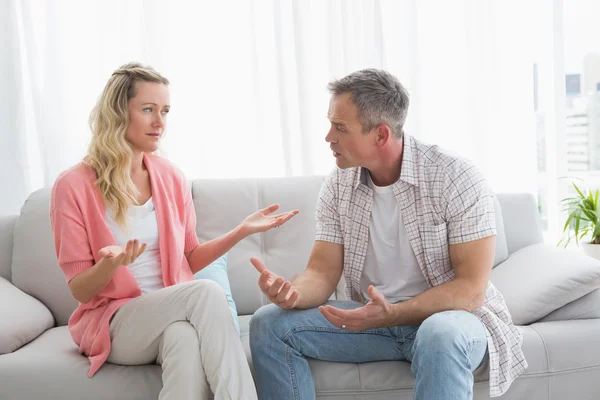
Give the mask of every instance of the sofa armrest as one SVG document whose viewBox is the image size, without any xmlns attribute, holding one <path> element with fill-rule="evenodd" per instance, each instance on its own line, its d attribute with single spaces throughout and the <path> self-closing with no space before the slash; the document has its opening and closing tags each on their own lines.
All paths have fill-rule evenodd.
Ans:
<svg viewBox="0 0 600 400">
<path fill-rule="evenodd" d="M 508 259 L 493 270 L 491 280 L 503 295 L 515 325 L 527 325 L 539 320 L 554 311 L 582 297 L 600 287 L 600 261 L 586 256 L 581 253 L 543 244 L 535 244 L 523 248 L 511 254 Z"/>
<path fill-rule="evenodd" d="M 4 354 L 13 352 L 33 340 L 48 329 L 54 326 L 54 319 L 50 311 L 40 301 L 18 289 L 5 279 L 0 276 L 0 354 Z"/>
</svg>

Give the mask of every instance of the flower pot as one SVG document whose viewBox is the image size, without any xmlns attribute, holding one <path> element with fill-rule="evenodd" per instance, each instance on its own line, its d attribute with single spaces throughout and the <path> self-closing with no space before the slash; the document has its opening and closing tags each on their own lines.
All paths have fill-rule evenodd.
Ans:
<svg viewBox="0 0 600 400">
<path fill-rule="evenodd" d="M 593 244 L 580 242 L 580 247 L 584 254 L 586 255 L 594 258 L 600 260 L 600 244 Z"/>
</svg>

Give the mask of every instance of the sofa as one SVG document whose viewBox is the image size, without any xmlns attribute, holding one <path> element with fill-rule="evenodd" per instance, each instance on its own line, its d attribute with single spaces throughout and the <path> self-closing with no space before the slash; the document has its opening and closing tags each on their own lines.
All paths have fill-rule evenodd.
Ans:
<svg viewBox="0 0 600 400">
<path fill-rule="evenodd" d="M 89 363 L 71 339 L 67 326 L 68 318 L 76 306 L 55 257 L 49 218 L 49 189 L 42 189 L 31 194 L 18 216 L 0 216 L 0 400 L 52 399 L 157 399 L 161 386 L 161 368 L 157 365 L 124 366 L 105 364 L 93 378 L 88 378 Z M 492 281 L 503 293 L 515 322 L 522 330 L 524 338 L 523 348 L 529 367 L 512 385 L 502 399 L 552 400 L 600 398 L 600 276 L 600 262 L 575 252 L 544 244 L 535 199 L 529 194 L 498 194 L 496 198 L 497 244 Z M 252 367 L 248 341 L 249 322 L 253 312 L 269 302 L 257 287 L 258 274 L 248 260 L 253 256 L 260 257 L 271 270 L 289 279 L 304 269 L 313 244 L 315 231 L 315 205 L 324 176 L 263 179 L 219 180 L 195 180 L 191 182 L 197 217 L 197 234 L 201 241 L 209 240 L 231 229 L 250 213 L 269 204 L 279 203 L 282 210 L 299 209 L 301 213 L 281 228 L 246 238 L 228 253 L 228 274 L 240 321 L 241 335 L 249 362 Z M 409 363 L 400 361 L 357 364 L 309 360 L 314 377 L 318 399 L 412 399 L 413 380 Z M 486 362 L 475 372 L 474 399 L 489 399 Z M 346 299 L 343 278 L 331 298 Z"/>
</svg>

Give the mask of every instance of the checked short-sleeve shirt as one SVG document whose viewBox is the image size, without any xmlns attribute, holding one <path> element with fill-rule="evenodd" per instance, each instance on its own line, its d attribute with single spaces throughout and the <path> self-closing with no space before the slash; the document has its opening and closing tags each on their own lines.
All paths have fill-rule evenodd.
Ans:
<svg viewBox="0 0 600 400">
<path fill-rule="evenodd" d="M 496 234 L 493 194 L 479 171 L 468 161 L 448 153 L 435 146 L 425 144 L 405 134 L 403 156 L 400 178 L 393 186 L 393 191 L 399 205 L 410 243 L 422 272 L 431 288 L 453 280 L 454 274 L 449 253 L 449 245 L 471 241 Z M 365 302 L 360 290 L 360 280 L 366 256 L 369 236 L 370 215 L 373 203 L 373 192 L 366 184 L 366 169 L 357 168 L 335 169 L 324 183 L 319 196 L 316 213 L 317 224 L 316 240 L 332 242 L 344 245 L 344 272 L 347 296 L 356 301 Z M 502 295 L 490 281 L 487 288 L 485 304 L 473 312 L 486 327 L 488 340 L 490 397 L 501 396 L 509 387 L 513 380 L 528 367 L 521 348 L 523 339 L 522 334 L 513 323 Z"/>
</svg>

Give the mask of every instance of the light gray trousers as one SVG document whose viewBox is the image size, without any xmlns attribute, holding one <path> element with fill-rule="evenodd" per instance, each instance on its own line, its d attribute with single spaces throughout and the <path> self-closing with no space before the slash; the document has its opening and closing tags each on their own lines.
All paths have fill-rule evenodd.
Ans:
<svg viewBox="0 0 600 400">
<path fill-rule="evenodd" d="M 159 396 L 160 400 L 208 399 L 210 388 L 218 400 L 257 399 L 256 390 L 241 341 L 232 319 L 225 294 L 218 284 L 210 280 L 196 280 L 161 289 L 133 299 L 119 309 L 110 324 L 111 346 L 108 362 L 123 365 L 143 365 L 158 362 L 162 367 L 163 387 Z"/>
</svg>

